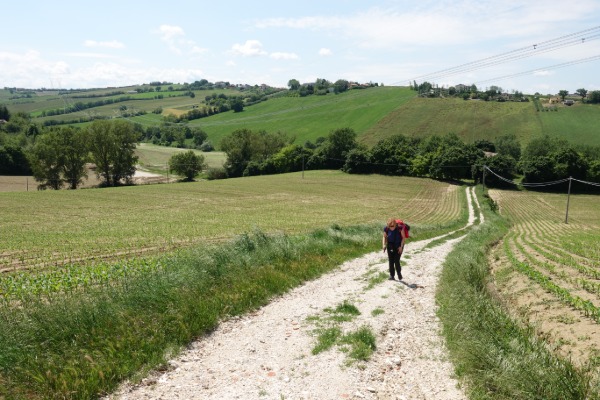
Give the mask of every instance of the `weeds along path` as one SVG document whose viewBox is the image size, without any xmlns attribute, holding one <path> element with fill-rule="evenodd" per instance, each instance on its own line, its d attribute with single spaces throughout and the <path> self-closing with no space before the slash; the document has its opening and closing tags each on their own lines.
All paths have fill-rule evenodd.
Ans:
<svg viewBox="0 0 600 400">
<path fill-rule="evenodd" d="M 463 237 L 450 240 L 431 248 L 425 246 L 438 238 L 408 243 L 402 262 L 403 281 L 388 281 L 387 256 L 379 250 L 343 264 L 335 271 L 295 289 L 253 313 L 222 322 L 215 332 L 197 341 L 170 362 L 166 372 L 152 374 L 137 385 L 126 384 L 106 399 L 278 399 L 390 399 L 466 399 L 453 376 L 453 368 L 447 357 L 436 312 L 435 294 L 438 278 L 444 258 Z M 363 328 L 361 332 L 371 332 L 375 339 L 376 349 L 365 362 L 352 353 L 352 347 L 339 338 Z M 319 338 L 324 339 L 332 332 L 338 332 L 339 336 L 330 335 L 332 347 L 313 355 Z M 342 304 L 355 306 L 361 314 L 345 314 L 333 311 Z M 476 218 L 471 199 L 472 190 L 467 188 L 470 226 Z"/>
</svg>

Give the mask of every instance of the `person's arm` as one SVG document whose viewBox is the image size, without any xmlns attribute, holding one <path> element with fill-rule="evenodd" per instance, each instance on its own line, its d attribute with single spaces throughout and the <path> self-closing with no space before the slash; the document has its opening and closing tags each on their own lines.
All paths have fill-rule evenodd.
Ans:
<svg viewBox="0 0 600 400">
<path fill-rule="evenodd" d="M 383 233 L 382 245 L 384 253 L 385 252 L 387 245 L 387 236 L 385 230 Z"/>
<path fill-rule="evenodd" d="M 404 229 L 400 229 L 401 237 L 401 243 L 399 249 L 399 253 L 401 254 L 403 253 L 403 249 L 405 244 L 406 237 Z"/>
</svg>

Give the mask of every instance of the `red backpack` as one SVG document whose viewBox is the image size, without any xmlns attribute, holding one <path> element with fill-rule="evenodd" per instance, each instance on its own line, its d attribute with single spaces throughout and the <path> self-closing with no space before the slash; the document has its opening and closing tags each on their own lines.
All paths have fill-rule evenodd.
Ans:
<svg viewBox="0 0 600 400">
<path fill-rule="evenodd" d="M 409 237 L 410 226 L 406 223 L 401 220 L 397 219 L 396 222 L 399 228 L 403 230 L 405 235 L 405 238 L 409 238 L 410 236 Z"/>
</svg>

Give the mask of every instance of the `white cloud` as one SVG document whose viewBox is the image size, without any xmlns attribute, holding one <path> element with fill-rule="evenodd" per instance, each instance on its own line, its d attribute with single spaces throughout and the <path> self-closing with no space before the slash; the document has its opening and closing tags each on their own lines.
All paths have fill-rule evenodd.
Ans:
<svg viewBox="0 0 600 400">
<path fill-rule="evenodd" d="M 192 47 L 190 51 L 190 54 L 202 54 L 207 52 L 208 50 L 209 49 L 198 47 L 200 46 L 192 45 Z"/>
<path fill-rule="evenodd" d="M 226 62 L 226 66 L 231 67 L 235 67 L 236 65 L 236 63 L 234 61 L 230 60 Z"/>
<path fill-rule="evenodd" d="M 580 20 L 600 8 L 600 3 L 595 0 L 582 0 L 575 3 L 571 2 L 552 1 L 551 5 L 547 3 L 524 2 L 519 0 L 508 0 L 501 2 L 470 0 L 461 0 L 449 2 L 442 2 L 430 0 L 410 8 L 398 6 L 384 8 L 372 7 L 364 11 L 344 15 L 299 17 L 301 18 L 270 18 L 257 21 L 254 26 L 259 29 L 280 28 L 328 32 L 336 37 L 354 40 L 354 45 L 366 48 L 406 48 L 406 46 L 442 46 L 450 44 L 466 46 L 485 40 L 504 38 L 523 38 L 528 41 L 544 39 L 534 36 L 571 22 Z"/>
<path fill-rule="evenodd" d="M 87 40 L 83 43 L 85 47 L 94 47 L 109 48 L 118 49 L 125 48 L 124 44 L 120 42 L 115 40 L 111 41 L 106 41 L 102 42 L 91 40 Z"/>
<path fill-rule="evenodd" d="M 176 26 L 163 24 L 158 29 L 158 33 L 162 41 L 167 44 L 167 45 L 172 52 L 178 55 L 182 55 L 186 54 L 191 56 L 202 54 L 208 51 L 208 49 L 200 47 L 192 40 L 187 39 L 183 28 Z"/>
<path fill-rule="evenodd" d="M 298 29 L 309 29 L 332 28 L 337 28 L 341 25 L 345 24 L 345 18 L 335 17 L 322 17 L 318 16 L 316 17 L 288 18 L 271 18 L 259 21 L 254 25 L 258 28 L 280 28 L 282 27 Z"/>
<path fill-rule="evenodd" d="M 332 51 L 330 49 L 326 48 L 321 48 L 318 53 L 321 56 L 330 56 L 332 55 Z"/>
<path fill-rule="evenodd" d="M 116 86 L 122 86 L 153 81 L 192 82 L 204 77 L 204 72 L 198 69 L 182 68 L 159 68 L 133 67 L 114 62 L 107 62 L 99 61 L 88 66 L 78 67 L 62 61 L 51 61 L 44 59 L 40 53 L 34 50 L 21 53 L 0 52 L 0 70 L 7 72 L 3 74 L 3 80 L 9 86 L 32 88 L 48 87 L 53 88 L 86 88 Z"/>
<path fill-rule="evenodd" d="M 60 61 L 52 61 L 44 60 L 38 51 L 30 50 L 24 53 L 20 53 L 0 52 L 0 68 L 3 72 L 3 81 L 10 82 L 10 86 L 27 87 L 52 87 L 53 81 L 59 77 L 69 75 L 71 71 L 70 67 L 66 62 Z"/>
<path fill-rule="evenodd" d="M 548 76 L 553 74 L 553 72 L 546 70 L 541 70 L 537 71 L 534 71 L 533 75 L 536 76 Z"/>
<path fill-rule="evenodd" d="M 165 26 L 164 24 L 160 26 L 158 30 L 160 34 L 163 41 L 168 42 L 174 40 L 175 38 L 185 36 L 185 34 L 182 28 L 178 26 L 166 25 Z"/>
<path fill-rule="evenodd" d="M 300 58 L 297 54 L 293 53 L 278 52 L 274 52 L 269 55 L 269 57 L 278 60 L 295 60 Z"/>
<path fill-rule="evenodd" d="M 99 53 L 98 53 L 77 52 L 73 53 L 63 53 L 64 57 L 65 56 L 80 58 L 88 58 L 107 59 L 116 58 L 115 56 L 107 54 Z"/>
<path fill-rule="evenodd" d="M 264 49 L 263 51 L 263 46 L 261 42 L 257 40 L 247 40 L 243 45 L 235 43 L 232 47 L 232 53 L 236 55 L 247 56 L 262 56 L 268 54 Z"/>
</svg>

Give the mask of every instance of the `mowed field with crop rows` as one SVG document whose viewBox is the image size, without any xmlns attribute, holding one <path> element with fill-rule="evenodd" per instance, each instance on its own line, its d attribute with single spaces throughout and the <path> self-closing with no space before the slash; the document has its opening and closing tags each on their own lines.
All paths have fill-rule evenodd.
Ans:
<svg viewBox="0 0 600 400">
<path fill-rule="evenodd" d="M 304 233 L 335 224 L 343 226 L 381 222 L 391 216 L 401 217 L 414 224 L 428 229 L 449 224 L 461 217 L 464 210 L 464 192 L 455 186 L 427 179 L 350 175 L 334 171 L 311 171 L 303 173 L 198 182 L 70 191 L 50 191 L 18 193 L 0 193 L 0 208 L 3 218 L 0 227 L 2 246 L 0 253 L 0 270 L 5 271 L 37 268 L 75 263 L 88 264 L 102 261 L 152 255 L 197 243 L 221 241 L 258 229 L 267 233 L 281 232 L 287 234 Z"/>
<path fill-rule="evenodd" d="M 561 354 L 572 359 L 577 364 L 582 365 L 600 360 L 600 237 L 600 203 L 595 195 L 571 195 L 570 199 L 568 224 L 565 224 L 567 194 L 491 190 L 490 194 L 498 203 L 502 213 L 510 219 L 514 225 L 502 244 L 495 249 L 492 262 L 497 282 L 503 296 L 522 317 L 537 327 L 539 334 Z"/>
</svg>

